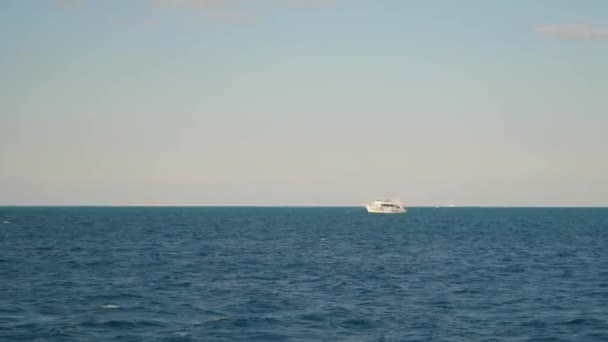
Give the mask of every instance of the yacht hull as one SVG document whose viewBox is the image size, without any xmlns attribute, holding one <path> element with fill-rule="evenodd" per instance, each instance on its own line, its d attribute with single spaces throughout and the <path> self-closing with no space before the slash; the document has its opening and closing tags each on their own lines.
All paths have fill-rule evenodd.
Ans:
<svg viewBox="0 0 608 342">
<path fill-rule="evenodd" d="M 368 213 L 379 214 L 402 214 L 406 213 L 407 210 L 404 208 L 375 208 L 370 206 L 366 206 Z"/>
</svg>

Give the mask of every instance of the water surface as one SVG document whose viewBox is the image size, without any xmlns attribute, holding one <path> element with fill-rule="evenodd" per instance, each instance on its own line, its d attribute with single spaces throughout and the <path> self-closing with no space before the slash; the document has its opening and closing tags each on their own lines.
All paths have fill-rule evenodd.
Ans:
<svg viewBox="0 0 608 342">
<path fill-rule="evenodd" d="M 608 209 L 539 209 L 411 208 L 407 215 L 370 215 L 360 208 L 42 208 L 0 207 L 0 341 L 381 341 L 608 341 Z"/>
</svg>

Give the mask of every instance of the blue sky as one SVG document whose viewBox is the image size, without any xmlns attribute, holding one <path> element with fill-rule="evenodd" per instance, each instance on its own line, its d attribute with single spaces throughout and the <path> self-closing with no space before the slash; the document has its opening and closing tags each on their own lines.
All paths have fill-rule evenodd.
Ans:
<svg viewBox="0 0 608 342">
<path fill-rule="evenodd" d="M 93 0 L 4 0 L 0 6 L 0 204 L 164 204 L 357 205 L 378 196 L 400 196 L 407 205 L 508 205 L 608 206 L 608 5 L 607 1 L 508 1 L 172 0 L 97 1 Z"/>
</svg>

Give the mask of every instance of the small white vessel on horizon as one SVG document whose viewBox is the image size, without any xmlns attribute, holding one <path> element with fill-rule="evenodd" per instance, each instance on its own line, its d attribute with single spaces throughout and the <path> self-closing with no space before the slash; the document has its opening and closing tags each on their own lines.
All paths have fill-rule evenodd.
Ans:
<svg viewBox="0 0 608 342">
<path fill-rule="evenodd" d="M 386 199 L 379 199 L 373 201 L 369 204 L 366 205 L 366 208 L 369 213 L 390 214 L 401 214 L 407 211 L 403 205 L 400 200 Z"/>
</svg>

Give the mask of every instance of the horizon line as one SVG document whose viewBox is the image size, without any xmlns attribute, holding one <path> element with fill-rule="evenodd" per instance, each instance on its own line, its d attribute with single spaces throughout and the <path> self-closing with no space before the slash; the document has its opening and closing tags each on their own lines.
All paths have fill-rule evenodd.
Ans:
<svg viewBox="0 0 608 342">
<path fill-rule="evenodd" d="M 72 207 L 85 207 L 132 208 L 230 208 L 323 208 L 364 208 L 364 204 L 360 205 L 348 204 L 324 205 L 310 204 L 300 204 L 296 205 L 282 204 L 266 204 L 262 205 L 252 204 L 0 204 L 0 208 L 13 207 L 47 207 L 51 208 Z M 446 208 L 450 209 L 459 208 L 566 208 L 601 208 L 608 209 L 608 205 L 410 205 L 405 208 Z"/>
</svg>

